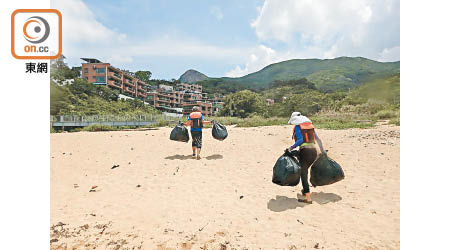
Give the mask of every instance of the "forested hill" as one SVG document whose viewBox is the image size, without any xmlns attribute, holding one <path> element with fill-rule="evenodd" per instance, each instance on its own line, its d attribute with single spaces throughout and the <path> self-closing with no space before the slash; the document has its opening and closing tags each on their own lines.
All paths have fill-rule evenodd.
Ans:
<svg viewBox="0 0 450 250">
<path fill-rule="evenodd" d="M 277 80 L 290 80 L 304 78 L 313 83 L 319 90 L 328 92 L 331 91 L 351 89 L 360 85 L 364 82 L 397 74 L 400 72 L 400 62 L 380 62 L 360 57 L 341 57 L 333 59 L 295 59 L 281 62 L 269 65 L 257 72 L 242 77 L 234 78 L 225 77 L 219 78 L 210 78 L 200 82 L 208 89 L 223 89 L 223 92 L 238 90 L 246 88 L 257 89 L 262 89 L 267 88 Z"/>
</svg>

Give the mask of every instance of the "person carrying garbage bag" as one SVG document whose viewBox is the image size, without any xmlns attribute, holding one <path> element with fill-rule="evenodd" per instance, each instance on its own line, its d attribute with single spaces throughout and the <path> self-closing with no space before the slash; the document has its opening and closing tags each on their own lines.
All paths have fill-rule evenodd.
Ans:
<svg viewBox="0 0 450 250">
<path fill-rule="evenodd" d="M 203 124 L 208 124 L 212 122 L 204 120 L 203 114 L 201 113 L 200 108 L 201 107 L 195 106 L 192 109 L 192 111 L 188 117 L 188 121 L 184 124 L 191 127 L 192 147 L 193 152 L 192 156 L 193 158 L 197 158 L 197 160 L 200 160 L 200 155 L 202 144 L 202 132 Z"/>
<path fill-rule="evenodd" d="M 302 195 L 304 195 L 306 199 L 300 199 L 297 201 L 312 204 L 312 202 L 308 180 L 308 172 L 309 168 L 313 163 L 317 156 L 317 151 L 315 146 L 315 142 L 317 141 L 322 152 L 323 150 L 322 144 L 317 134 L 311 121 L 308 117 L 304 116 L 299 112 L 293 112 L 290 119 L 289 118 L 288 124 L 294 125 L 292 137 L 295 142 L 293 145 L 286 149 L 286 151 L 291 152 L 298 160 L 300 162 L 301 170 L 300 176 L 303 189 L 302 190 Z M 300 147 L 298 151 L 293 151 L 296 147 Z"/>
</svg>

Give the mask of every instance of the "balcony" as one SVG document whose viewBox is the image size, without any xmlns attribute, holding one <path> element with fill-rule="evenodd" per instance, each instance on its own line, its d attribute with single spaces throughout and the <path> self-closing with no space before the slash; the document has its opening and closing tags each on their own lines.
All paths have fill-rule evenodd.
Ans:
<svg viewBox="0 0 450 250">
<path fill-rule="evenodd" d="M 109 72 L 109 76 L 117 80 L 121 81 L 122 79 L 122 77 L 120 75 L 113 72 Z"/>
<path fill-rule="evenodd" d="M 133 80 L 133 78 L 128 75 L 125 75 L 124 73 L 124 78 L 125 80 L 129 80 L 131 83 Z"/>
<path fill-rule="evenodd" d="M 123 81 L 125 85 L 132 86 L 134 86 L 134 84 L 127 79 L 123 79 L 125 80 Z"/>
<path fill-rule="evenodd" d="M 122 87 L 121 83 L 111 79 L 108 79 L 108 84 L 118 88 L 121 88 Z"/>
<path fill-rule="evenodd" d="M 134 90 L 132 88 L 126 87 L 125 86 L 124 91 L 130 93 L 134 93 Z"/>
<path fill-rule="evenodd" d="M 108 79 L 108 81 L 114 81 L 112 82 L 119 84 L 117 85 L 121 85 L 121 80 L 117 80 L 117 79 L 111 76 L 109 76 Z"/>
<path fill-rule="evenodd" d="M 162 98 L 158 98 L 158 102 L 162 102 L 169 103 L 170 101 L 168 99 Z"/>
</svg>

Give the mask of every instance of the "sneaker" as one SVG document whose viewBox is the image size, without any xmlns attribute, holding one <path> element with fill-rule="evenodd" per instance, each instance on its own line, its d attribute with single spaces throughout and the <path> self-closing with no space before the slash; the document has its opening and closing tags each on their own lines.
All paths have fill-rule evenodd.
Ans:
<svg viewBox="0 0 450 250">
<path fill-rule="evenodd" d="M 197 158 L 195 159 L 200 160 L 201 159 L 200 155 L 197 155 Z"/>
<path fill-rule="evenodd" d="M 192 154 L 192 158 L 196 159 L 194 158 L 196 158 L 196 154 L 194 154 L 196 153 Z"/>
</svg>

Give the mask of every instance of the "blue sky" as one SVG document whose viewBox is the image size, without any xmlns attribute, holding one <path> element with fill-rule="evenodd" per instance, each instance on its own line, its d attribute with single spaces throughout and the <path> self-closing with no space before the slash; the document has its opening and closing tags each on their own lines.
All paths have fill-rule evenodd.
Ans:
<svg viewBox="0 0 450 250">
<path fill-rule="evenodd" d="M 150 70 L 153 74 L 152 78 L 165 79 L 177 78 L 188 69 L 195 69 L 209 76 L 228 76 L 235 77 L 254 72 L 272 63 L 294 58 L 332 58 L 340 56 L 361 56 L 380 61 L 396 61 L 400 59 L 399 0 L 380 0 L 375 2 L 368 0 L 315 0 L 285 0 L 209 1 L 205 0 L 191 1 L 142 1 L 52 0 L 50 5 L 63 13 L 63 52 L 70 66 L 75 66 L 81 63 L 80 57 L 92 57 L 109 62 L 118 67 L 131 70 Z"/>
</svg>

